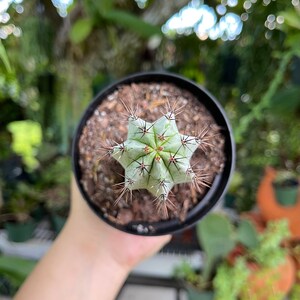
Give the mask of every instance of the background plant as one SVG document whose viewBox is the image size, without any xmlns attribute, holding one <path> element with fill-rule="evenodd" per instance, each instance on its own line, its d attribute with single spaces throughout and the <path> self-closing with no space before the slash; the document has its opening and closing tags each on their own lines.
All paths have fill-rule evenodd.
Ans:
<svg viewBox="0 0 300 300">
<path fill-rule="evenodd" d="M 214 279 L 214 285 L 216 293 L 216 299 L 221 299 L 224 294 L 228 295 L 226 299 L 231 300 L 237 299 L 240 294 L 248 289 L 247 279 L 251 272 L 253 272 L 247 265 L 253 263 L 258 266 L 257 272 L 262 272 L 271 268 L 275 268 L 285 261 L 287 253 L 286 249 L 282 248 L 281 245 L 284 240 L 289 237 L 289 232 L 287 220 L 280 220 L 278 221 L 273 221 L 268 223 L 265 231 L 257 235 L 257 240 L 255 244 L 249 245 L 238 254 L 234 262 L 223 261 L 217 270 L 216 276 Z M 272 287 L 277 277 L 272 276 L 265 279 L 264 289 L 270 291 L 271 299 L 283 299 L 284 295 L 272 292 L 273 288 Z M 259 295 L 251 295 L 252 298 L 259 297 Z M 233 276 L 227 276 L 231 274 Z"/>
<path fill-rule="evenodd" d="M 40 194 L 44 200 L 50 195 L 65 194 L 60 199 L 68 199 L 68 182 L 65 175 L 72 170 L 67 162 L 60 173 L 46 174 L 52 165 L 60 165 L 62 160 L 68 160 L 73 132 L 81 113 L 96 93 L 113 80 L 137 71 L 164 70 L 177 72 L 203 85 L 215 95 L 225 108 L 238 138 L 237 151 L 237 170 L 241 177 L 238 187 L 232 190 L 236 200 L 235 207 L 239 210 L 249 210 L 254 204 L 257 187 L 264 168 L 268 164 L 300 173 L 299 115 L 300 111 L 299 46 L 299 1 L 237 1 L 237 5 L 232 7 L 222 1 L 205 1 L 205 5 L 214 10 L 218 23 L 224 15 L 217 13 L 217 6 L 224 5 L 226 11 L 242 17 L 242 32 L 232 40 L 226 38 L 213 40 L 199 34 L 196 29 L 200 22 L 183 33 L 179 30 L 167 35 L 161 30 L 170 18 L 188 4 L 189 0 L 167 1 L 153 0 L 143 1 L 115 0 L 92 1 L 88 0 L 76 1 L 67 9 L 60 6 L 56 8 L 51 0 L 32 0 L 34 1 L 12 2 L 7 11 L 9 19 L 1 14 L 0 31 L 0 105 L 1 109 L 0 128 L 0 170 L 4 202 L 9 202 L 19 183 L 24 182 L 33 190 L 44 191 Z M 7 125 L 12 122 L 25 120 L 40 124 L 43 139 L 36 156 L 36 145 L 30 151 L 36 168 L 26 168 L 23 161 L 16 157 L 12 147 L 13 141 Z"/>
<path fill-rule="evenodd" d="M 252 224 L 247 220 L 242 220 L 236 228 L 226 215 L 211 213 L 200 222 L 197 225 L 197 235 L 199 244 L 204 254 L 203 265 L 201 268 L 200 274 L 197 274 L 195 270 L 188 268 L 186 263 L 177 269 L 176 273 L 187 280 L 192 279 L 191 283 L 196 285 L 199 289 L 204 289 L 211 287 L 213 274 L 221 261 L 235 248 L 237 244 L 242 244 L 248 247 L 255 247 L 258 243 L 258 239 L 256 231 Z M 239 267 L 242 266 L 240 262 Z M 241 276 L 243 277 L 243 272 Z"/>
<path fill-rule="evenodd" d="M 284 220 L 269 222 L 265 231 L 259 234 L 249 220 L 241 220 L 236 226 L 231 222 L 229 218 L 223 215 L 212 213 L 204 218 L 197 226 L 198 240 L 204 255 L 203 265 L 200 271 L 193 269 L 189 263 L 185 261 L 175 269 L 175 275 L 180 278 L 184 279 L 187 283 L 201 290 L 210 289 L 214 289 L 215 293 L 215 299 L 222 299 L 233 300 L 237 299 L 244 289 L 247 289 L 247 280 L 252 270 L 248 267 L 251 263 L 257 265 L 261 271 L 278 266 L 284 262 L 287 252 L 281 245 L 282 241 L 286 239 L 289 235 L 288 223 Z M 272 287 L 274 278 L 268 278 L 270 281 L 266 286 Z M 277 296 L 282 298 L 282 295 Z"/>
<path fill-rule="evenodd" d="M 12 19 L 1 28 L 9 31 L 13 23 L 15 30 L 3 42 L 9 59 L 2 58 L 5 81 L 5 86 L 9 86 L 11 77 L 14 88 L 3 88 L 2 91 L 16 91 L 1 97 L 11 117 L 7 122 L 23 119 L 33 120 L 40 123 L 43 131 L 43 143 L 52 143 L 58 145 L 58 152 L 64 155 L 70 150 L 70 143 L 74 128 L 82 112 L 94 94 L 110 81 L 132 72 L 153 69 L 163 69 L 178 72 L 206 86 L 224 105 L 232 123 L 238 141 L 237 154 L 237 167 L 244 178 L 242 186 L 236 193 L 236 207 L 240 210 L 247 210 L 253 205 L 255 192 L 263 167 L 268 164 L 295 170 L 299 170 L 299 140 L 298 136 L 299 100 L 299 81 L 296 75 L 299 39 L 297 18 L 299 11 L 297 4 L 288 3 L 284 0 L 260 2 L 239 1 L 236 6 L 225 5 L 225 9 L 240 16 L 243 21 L 242 31 L 236 39 L 225 41 L 221 40 L 199 39 L 193 27 L 185 35 L 175 31 L 170 35 L 165 35 L 161 30 L 169 18 L 185 6 L 189 2 L 184 0 L 174 2 L 146 1 L 112 1 L 106 0 L 96 4 L 92 1 L 74 2 L 67 11 L 60 6 L 57 10 L 67 16 L 61 19 L 56 9 L 49 0 L 22 2 L 23 13 L 16 12 L 21 8 L 15 3 L 8 9 Z M 1 129 L 0 139 L 3 145 L 8 142 L 6 129 Z M 206 4 L 216 11 L 218 3 L 207 1 Z M 8 156 L 7 147 L 2 147 L 0 152 Z M 223 15 L 216 14 L 217 22 Z M 280 147 L 283 143 L 287 147 Z"/>
</svg>

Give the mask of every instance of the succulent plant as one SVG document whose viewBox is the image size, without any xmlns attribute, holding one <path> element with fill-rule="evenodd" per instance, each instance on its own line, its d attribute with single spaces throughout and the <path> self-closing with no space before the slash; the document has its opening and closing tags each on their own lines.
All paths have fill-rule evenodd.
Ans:
<svg viewBox="0 0 300 300">
<path fill-rule="evenodd" d="M 168 197 L 170 192 L 174 185 L 182 183 L 193 183 L 198 190 L 204 186 L 209 186 L 204 182 L 205 174 L 198 174 L 191 166 L 190 161 L 193 154 L 198 147 L 205 149 L 210 146 L 207 134 L 209 130 L 205 127 L 196 137 L 190 135 L 180 134 L 177 127 L 175 118 L 178 113 L 176 109 L 169 108 L 168 112 L 153 123 L 148 122 L 136 116 L 135 112 L 129 109 L 127 140 L 108 148 L 110 155 L 121 164 L 125 171 L 124 180 L 122 184 L 121 193 L 117 199 L 116 203 L 126 195 L 132 196 L 132 191 L 139 189 L 146 189 L 155 197 L 154 200 L 158 208 L 163 208 L 166 212 L 166 207 L 172 205 Z"/>
</svg>

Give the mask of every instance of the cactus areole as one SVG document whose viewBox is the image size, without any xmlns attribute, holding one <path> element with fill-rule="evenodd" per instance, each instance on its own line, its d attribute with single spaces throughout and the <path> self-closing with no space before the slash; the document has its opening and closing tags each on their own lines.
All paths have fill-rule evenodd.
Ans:
<svg viewBox="0 0 300 300">
<path fill-rule="evenodd" d="M 89 106 L 82 118 L 73 141 L 73 166 L 76 180 L 80 191 L 92 210 L 103 220 L 116 228 L 129 233 L 141 235 L 158 235 L 167 234 L 190 226 L 209 212 L 218 201 L 225 191 L 234 165 L 235 154 L 231 128 L 221 106 L 212 96 L 192 82 L 174 74 L 155 72 L 147 72 L 132 75 L 112 85 L 100 93 Z M 120 117 L 120 113 L 128 115 L 125 119 Z M 141 108 L 139 112 L 130 105 Z"/>
</svg>

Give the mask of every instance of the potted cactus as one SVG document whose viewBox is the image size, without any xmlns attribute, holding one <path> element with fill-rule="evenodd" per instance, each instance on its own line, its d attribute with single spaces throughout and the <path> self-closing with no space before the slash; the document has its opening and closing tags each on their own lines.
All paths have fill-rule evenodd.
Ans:
<svg viewBox="0 0 300 300">
<path fill-rule="evenodd" d="M 177 75 L 166 73 L 151 72 L 132 75 L 112 85 L 98 95 L 85 112 L 78 127 L 73 144 L 73 166 L 76 180 L 83 197 L 96 214 L 112 226 L 130 233 L 144 235 L 155 235 L 166 234 L 189 226 L 206 214 L 217 202 L 226 189 L 234 164 L 234 145 L 229 124 L 221 106 L 213 97 L 196 84 Z"/>
</svg>

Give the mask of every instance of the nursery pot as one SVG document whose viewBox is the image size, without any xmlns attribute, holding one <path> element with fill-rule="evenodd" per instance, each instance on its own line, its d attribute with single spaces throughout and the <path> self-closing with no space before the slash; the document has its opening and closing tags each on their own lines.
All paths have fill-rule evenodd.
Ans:
<svg viewBox="0 0 300 300">
<path fill-rule="evenodd" d="M 72 159 L 74 175 L 79 189 L 83 197 L 91 208 L 102 220 L 116 228 L 131 234 L 144 235 L 160 235 L 169 234 L 186 228 L 192 225 L 203 217 L 215 206 L 226 190 L 234 167 L 235 157 L 235 148 L 232 131 L 228 120 L 222 107 L 214 97 L 200 86 L 193 82 L 180 76 L 174 74 L 161 72 L 150 72 L 146 73 L 140 73 L 129 76 L 111 85 L 97 95 L 84 113 L 78 126 L 73 140 Z M 94 203 L 90 198 L 83 185 L 82 180 L 82 172 L 80 164 L 79 140 L 89 119 L 93 116 L 94 112 L 101 103 L 106 98 L 114 92 L 121 86 L 141 83 L 155 83 L 160 84 L 164 83 L 171 84 L 183 90 L 187 91 L 200 101 L 213 118 L 216 124 L 221 130 L 224 141 L 223 151 L 225 158 L 224 166 L 221 172 L 217 174 L 205 195 L 187 214 L 185 220 L 172 219 L 156 222 L 130 222 L 124 226 L 111 221 Z M 136 100 L 138 105 L 138 98 Z"/>
<path fill-rule="evenodd" d="M 283 206 L 292 206 L 296 204 L 297 200 L 297 196 L 299 188 L 299 184 L 297 180 L 289 180 L 284 186 L 278 185 L 280 184 L 273 183 L 273 187 L 275 194 L 276 199 L 279 204 Z"/>
<path fill-rule="evenodd" d="M 63 217 L 54 212 L 53 211 L 50 215 L 50 221 L 53 229 L 56 234 L 57 234 L 61 231 L 64 226 L 66 222 L 67 217 Z"/>
<path fill-rule="evenodd" d="M 214 292 L 212 291 L 201 291 L 194 288 L 188 288 L 187 290 L 188 300 L 213 300 L 214 298 Z"/>
<path fill-rule="evenodd" d="M 4 226 L 7 232 L 8 239 L 11 241 L 16 242 L 24 242 L 32 238 L 36 225 L 34 221 L 32 220 L 31 220 L 24 223 L 12 222 L 6 222 Z"/>
</svg>

